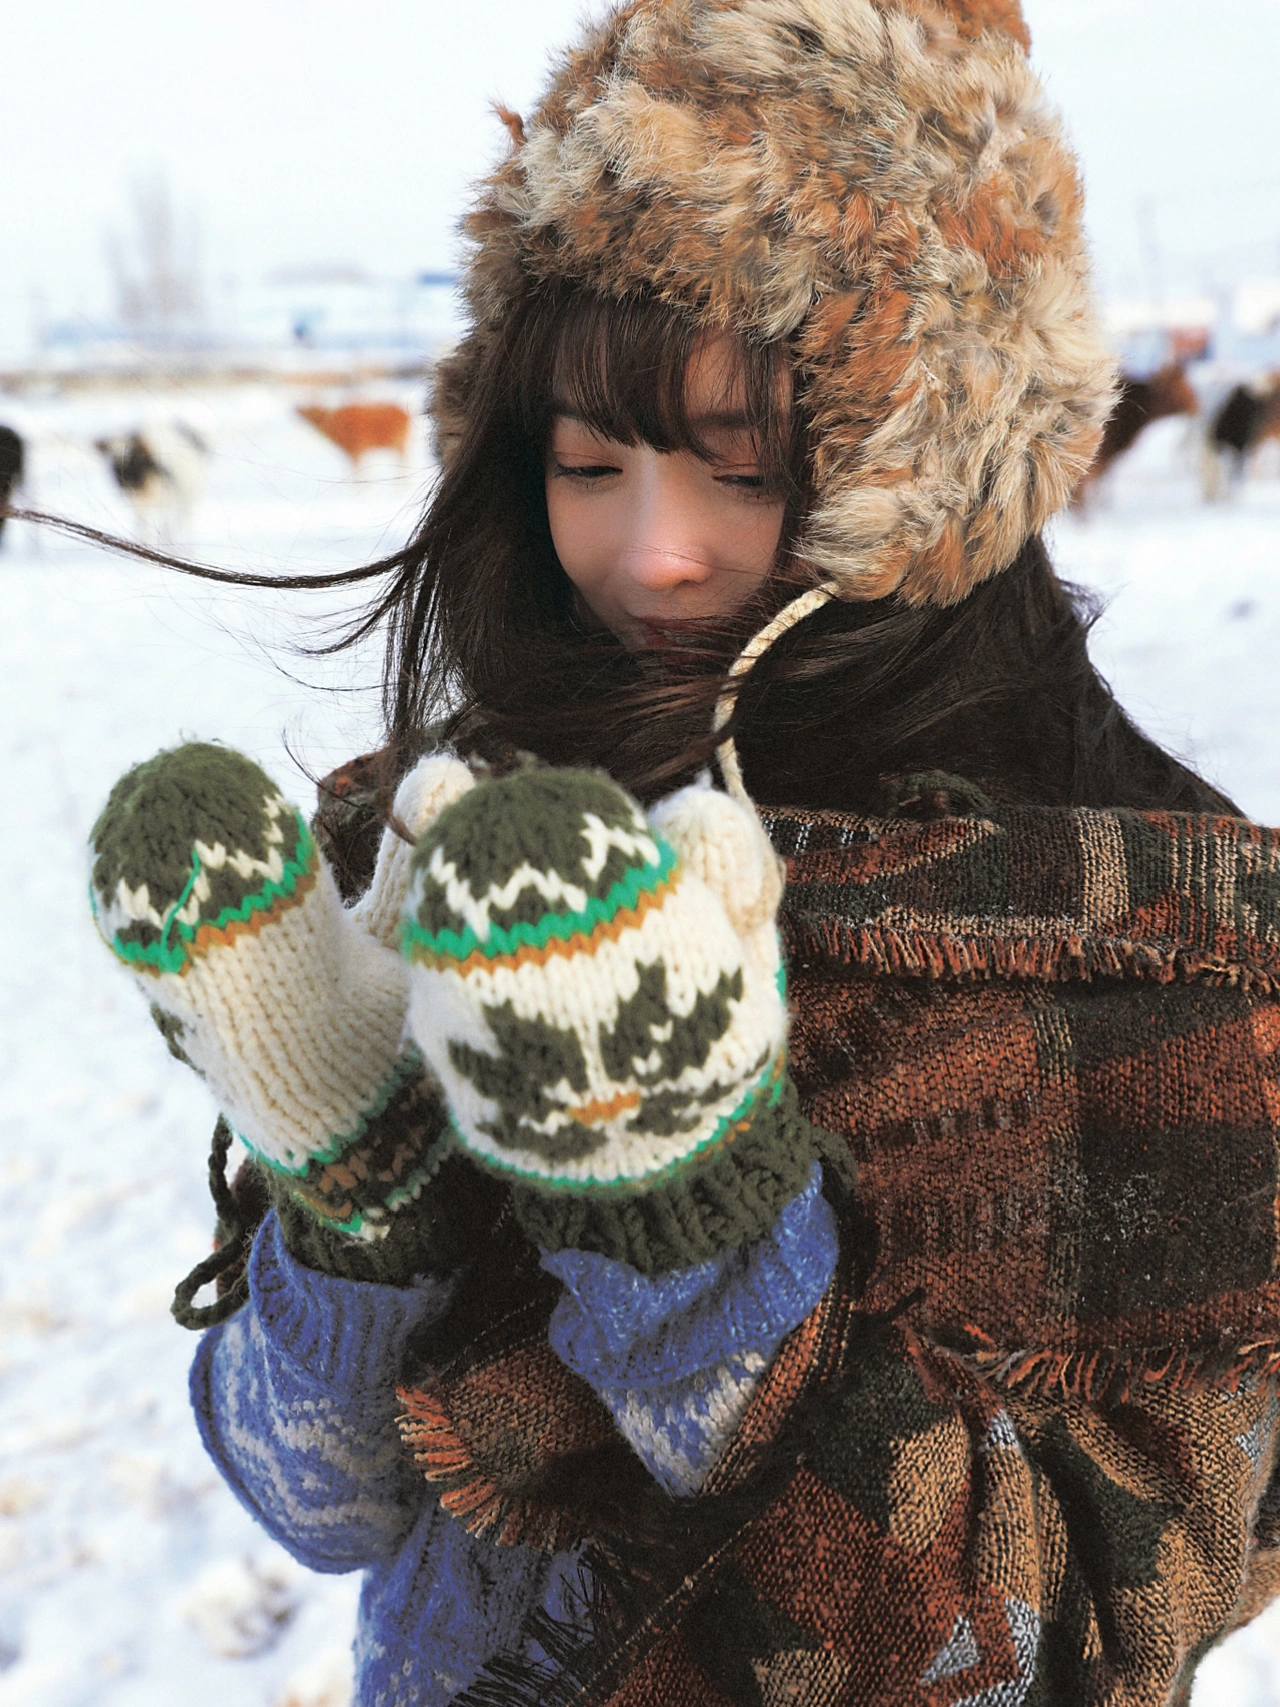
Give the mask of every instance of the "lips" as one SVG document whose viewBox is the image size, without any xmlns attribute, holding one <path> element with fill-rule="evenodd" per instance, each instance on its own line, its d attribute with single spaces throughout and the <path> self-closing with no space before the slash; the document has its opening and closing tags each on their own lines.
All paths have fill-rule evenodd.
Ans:
<svg viewBox="0 0 1280 1707">
<path fill-rule="evenodd" d="M 648 647 L 660 649 L 700 644 L 706 638 L 708 618 L 669 619 L 653 619 L 635 618 L 632 623 Z"/>
</svg>

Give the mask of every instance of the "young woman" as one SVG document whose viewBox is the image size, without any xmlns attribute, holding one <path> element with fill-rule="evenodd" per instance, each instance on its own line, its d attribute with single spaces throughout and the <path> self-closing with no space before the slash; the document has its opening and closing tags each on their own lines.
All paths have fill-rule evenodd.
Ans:
<svg viewBox="0 0 1280 1707">
<path fill-rule="evenodd" d="M 1136 730 L 1093 671 L 1083 599 L 1056 578 L 1039 535 L 1087 466 L 1112 398 L 1095 332 L 1075 166 L 1028 66 L 1017 0 L 630 0 L 563 63 L 468 220 L 470 326 L 434 394 L 443 473 L 361 632 L 385 623 L 388 746 L 330 779 L 312 830 L 247 760 L 213 746 L 162 755 L 123 779 L 94 830 L 97 918 L 177 1052 L 204 1074 L 250 1151 L 234 1198 L 222 1188 L 223 1248 L 182 1293 L 187 1320 L 208 1322 L 191 1393 L 210 1454 L 263 1526 L 315 1569 L 366 1572 L 356 1642 L 361 1707 L 437 1702 L 1131 1704 L 1186 1702 L 1198 1658 L 1266 1603 L 1278 1572 L 1280 841 Z M 230 1284 L 212 1313 L 189 1309 L 192 1287 L 216 1270 Z"/>
</svg>

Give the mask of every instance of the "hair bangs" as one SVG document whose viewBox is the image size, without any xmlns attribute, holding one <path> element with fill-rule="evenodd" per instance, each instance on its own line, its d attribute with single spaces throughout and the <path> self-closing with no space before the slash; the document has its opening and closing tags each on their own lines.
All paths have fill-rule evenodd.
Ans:
<svg viewBox="0 0 1280 1707">
<path fill-rule="evenodd" d="M 706 435 L 706 416 L 742 417 L 753 433 L 761 471 L 768 484 L 788 496 L 798 488 L 797 433 L 786 347 L 738 340 L 735 359 L 720 364 L 720 394 L 702 398 L 699 420 L 690 412 L 689 369 L 706 330 L 683 310 L 651 297 L 611 298 L 574 286 L 553 286 L 538 294 L 514 342 L 511 381 L 517 396 L 522 428 L 532 445 L 545 446 L 555 413 L 568 409 L 600 437 L 628 446 L 646 444 L 663 453 L 687 451 L 710 464 L 720 453 Z"/>
</svg>

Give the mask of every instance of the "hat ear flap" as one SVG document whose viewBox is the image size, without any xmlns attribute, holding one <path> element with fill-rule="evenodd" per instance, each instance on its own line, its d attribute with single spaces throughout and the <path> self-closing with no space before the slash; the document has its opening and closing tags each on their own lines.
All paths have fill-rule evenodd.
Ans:
<svg viewBox="0 0 1280 1707">
<path fill-rule="evenodd" d="M 738 932 L 748 934 L 774 919 L 784 886 L 784 868 L 751 807 L 703 784 L 691 784 L 652 806 L 647 815 L 651 828 L 674 847 L 683 865 L 708 886 L 721 902 Z"/>
</svg>

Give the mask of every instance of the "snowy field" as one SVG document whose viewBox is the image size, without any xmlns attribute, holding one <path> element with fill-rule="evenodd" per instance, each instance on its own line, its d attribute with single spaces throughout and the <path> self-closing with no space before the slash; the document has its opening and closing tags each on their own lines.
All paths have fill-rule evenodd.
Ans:
<svg viewBox="0 0 1280 1707">
<path fill-rule="evenodd" d="M 305 1574 L 255 1528 L 208 1467 L 188 1416 L 184 1377 L 193 1342 L 167 1315 L 172 1284 L 207 1250 L 210 1220 L 203 1175 L 211 1108 L 197 1080 L 175 1067 L 92 930 L 85 900 L 87 831 L 112 782 L 127 765 L 182 737 L 219 737 L 255 755 L 301 801 L 311 793 L 282 740 L 317 774 L 376 740 L 378 653 L 317 666 L 288 650 L 306 618 L 337 608 L 334 597 L 215 590 L 13 525 L 0 548 L 0 688 L 10 767 L 0 881 L 10 920 L 0 1005 L 0 1189 L 9 1207 L 0 1285 L 0 1707 L 347 1707 L 346 1651 L 358 1582 Z M 1113 602 L 1095 637 L 1095 654 L 1138 720 L 1232 793 L 1252 816 L 1280 823 L 1280 768 L 1272 760 L 1280 705 L 1280 467 L 1263 467 L 1234 504 L 1208 509 L 1198 497 L 1193 451 L 1180 424 L 1160 423 L 1121 467 L 1091 519 L 1059 523 L 1054 542 L 1062 572 L 1104 591 Z M 382 461 L 353 483 L 339 456 L 290 414 L 290 397 L 266 387 L 184 395 L 180 408 L 214 443 L 210 487 L 186 546 L 216 563 L 295 573 L 353 565 L 401 542 L 428 482 L 422 443 L 408 472 Z M 32 501 L 119 529 L 130 520 L 86 446 L 93 434 L 135 425 L 144 413 L 136 394 L 0 405 L 0 414 L 35 436 Z M 1280 1707 L 1280 1611 L 1238 1636 L 1204 1665 L 1194 1707 Z M 151 396 L 144 412 L 161 419 L 176 405 Z"/>
</svg>

